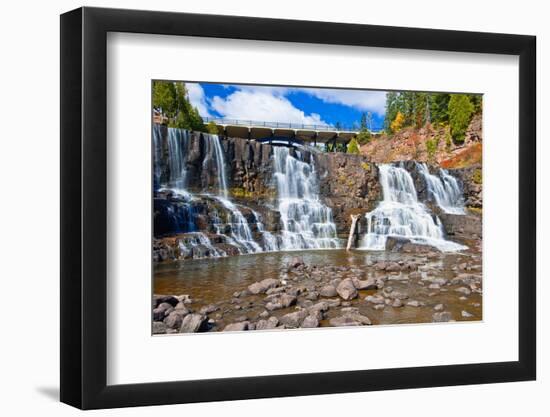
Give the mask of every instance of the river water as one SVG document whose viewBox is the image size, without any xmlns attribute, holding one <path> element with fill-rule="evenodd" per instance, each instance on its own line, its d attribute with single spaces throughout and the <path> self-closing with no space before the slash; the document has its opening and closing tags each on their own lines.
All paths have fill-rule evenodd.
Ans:
<svg viewBox="0 0 550 417">
<path fill-rule="evenodd" d="M 378 310 L 364 300 L 365 296 L 381 293 L 380 290 L 359 291 L 359 297 L 351 301 L 351 306 L 356 307 L 375 324 L 423 323 L 433 322 L 434 307 L 441 303 L 452 315 L 454 320 L 482 320 L 482 295 L 472 292 L 467 298 L 455 290 L 462 285 L 445 285 L 438 291 L 428 288 L 434 277 L 450 280 L 463 271 L 457 271 L 457 266 L 466 263 L 474 268 L 475 272 L 481 274 L 481 266 L 475 254 L 435 253 L 428 257 L 404 253 L 352 251 L 338 250 L 320 250 L 262 253 L 220 258 L 201 259 L 155 265 L 154 288 L 155 294 L 188 294 L 193 300 L 192 309 L 197 310 L 206 305 L 216 304 L 225 314 L 218 314 L 219 328 L 245 315 L 248 320 L 255 320 L 265 308 L 263 300 L 266 295 L 248 296 L 245 301 L 233 299 L 233 293 L 244 290 L 252 283 L 267 278 L 273 278 L 288 281 L 289 285 L 317 288 L 329 279 L 355 277 L 361 279 L 387 277 L 386 287 L 391 286 L 394 290 L 408 294 L 408 300 L 415 300 L 425 305 L 419 307 L 406 306 L 399 308 L 387 307 Z M 376 262 L 380 260 L 402 262 L 415 261 L 419 263 L 422 278 L 410 278 L 408 272 L 391 273 L 375 270 Z M 297 256 L 303 259 L 304 264 L 325 272 L 323 282 L 309 273 L 289 274 L 288 264 Z M 338 308 L 328 312 L 326 319 L 321 322 L 321 326 L 327 325 L 329 318 L 339 316 Z M 273 312 L 277 317 L 296 310 L 294 306 Z M 467 311 L 472 317 L 462 317 L 462 311 Z M 239 304 L 238 311 L 233 307 Z"/>
</svg>

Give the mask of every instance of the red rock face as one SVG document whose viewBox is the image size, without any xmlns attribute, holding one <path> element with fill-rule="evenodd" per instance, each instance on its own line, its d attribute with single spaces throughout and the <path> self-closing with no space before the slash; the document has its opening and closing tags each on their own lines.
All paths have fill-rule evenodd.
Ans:
<svg viewBox="0 0 550 417">
<path fill-rule="evenodd" d="M 390 136 L 384 134 L 374 139 L 369 143 L 361 147 L 361 153 L 368 156 L 373 162 L 386 163 L 398 161 L 413 160 L 440 164 L 443 168 L 461 168 L 481 163 L 482 121 L 481 113 L 473 116 L 467 131 L 464 143 L 460 145 L 454 144 L 449 136 L 448 127 L 429 126 L 418 129 L 412 127 L 406 128 Z M 428 152 L 428 142 L 432 142 L 435 149 L 432 155 Z"/>
</svg>

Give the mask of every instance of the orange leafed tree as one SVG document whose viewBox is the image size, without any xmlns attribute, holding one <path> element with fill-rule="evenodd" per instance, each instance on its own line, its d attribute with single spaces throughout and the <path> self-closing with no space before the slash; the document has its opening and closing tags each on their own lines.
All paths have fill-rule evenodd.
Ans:
<svg viewBox="0 0 550 417">
<path fill-rule="evenodd" d="M 402 128 L 405 121 L 405 119 L 404 115 L 400 112 L 398 112 L 395 118 L 391 123 L 390 127 L 393 133 L 397 132 Z"/>
</svg>

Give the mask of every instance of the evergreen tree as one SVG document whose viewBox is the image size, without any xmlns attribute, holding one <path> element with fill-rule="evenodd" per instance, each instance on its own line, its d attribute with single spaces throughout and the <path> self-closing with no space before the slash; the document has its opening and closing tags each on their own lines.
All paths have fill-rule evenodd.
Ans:
<svg viewBox="0 0 550 417">
<path fill-rule="evenodd" d="M 465 138 L 465 133 L 469 124 L 471 117 L 474 112 L 475 108 L 467 95 L 461 94 L 453 94 L 449 101 L 448 109 L 450 130 L 454 141 L 459 144 L 464 142 Z"/>
<path fill-rule="evenodd" d="M 444 123 L 448 121 L 448 105 L 450 98 L 450 94 L 442 93 L 432 93 L 430 99 L 430 111 L 431 121 L 433 124 L 440 123 Z"/>
<path fill-rule="evenodd" d="M 192 106 L 188 97 L 188 92 L 183 82 L 153 81 L 153 107 L 159 111 L 168 118 L 168 126 L 172 127 L 181 128 L 198 131 L 205 131 L 204 123 L 197 109 Z"/>
<path fill-rule="evenodd" d="M 384 124 L 384 128 L 388 134 L 392 134 L 391 128 L 391 124 L 395 119 L 399 110 L 400 103 L 398 101 L 398 92 L 388 92 L 386 96 L 386 110 Z"/>
<path fill-rule="evenodd" d="M 360 129 L 363 130 L 368 128 L 367 123 L 367 115 L 364 113 L 363 112 L 361 116 Z"/>
</svg>

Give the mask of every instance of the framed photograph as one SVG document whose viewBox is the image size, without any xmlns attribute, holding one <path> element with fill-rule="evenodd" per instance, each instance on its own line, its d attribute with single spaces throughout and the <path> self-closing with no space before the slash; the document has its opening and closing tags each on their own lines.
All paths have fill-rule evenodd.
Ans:
<svg viewBox="0 0 550 417">
<path fill-rule="evenodd" d="M 535 37 L 528 36 L 239 17 L 93 8 L 81 8 L 61 15 L 61 401 L 85 409 L 533 380 L 536 374 Z"/>
</svg>

